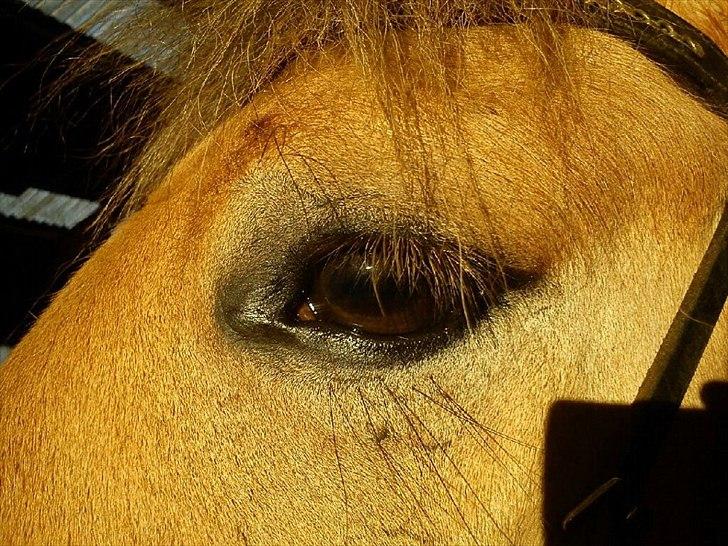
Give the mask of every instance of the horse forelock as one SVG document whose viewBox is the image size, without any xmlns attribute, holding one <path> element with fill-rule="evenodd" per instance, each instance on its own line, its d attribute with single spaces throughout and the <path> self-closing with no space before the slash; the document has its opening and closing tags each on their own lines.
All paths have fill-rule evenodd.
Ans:
<svg viewBox="0 0 728 546">
<path fill-rule="evenodd" d="M 171 168 L 195 145 L 277 79 L 291 72 L 290 67 L 308 67 L 321 52 L 334 50 L 357 66 L 357 74 L 374 90 L 379 107 L 385 112 L 402 164 L 412 166 L 412 156 L 403 152 L 418 145 L 417 110 L 421 107 L 423 87 L 440 97 L 435 110 L 449 123 L 456 123 L 450 98 L 462 75 L 464 37 L 468 30 L 489 22 L 514 23 L 521 38 L 512 48 L 529 50 L 546 97 L 558 92 L 565 98 L 572 78 L 563 45 L 567 35 L 564 25 L 581 15 L 574 0 L 538 0 L 528 3 L 512 0 L 487 0 L 480 2 L 366 2 L 312 1 L 293 7 L 284 2 L 238 2 L 227 0 L 185 0 L 175 3 L 141 5 L 144 12 L 134 19 L 136 26 L 109 26 L 102 40 L 108 46 L 99 46 L 70 71 L 60 85 L 69 84 L 91 70 L 96 63 L 106 63 L 110 50 L 128 51 L 141 40 L 162 40 L 166 48 L 151 47 L 141 48 L 147 56 L 138 63 L 165 68 L 163 76 L 154 80 L 149 106 L 140 108 L 118 132 L 109 149 L 113 155 L 131 139 L 144 138 L 148 143 L 140 155 L 127 158 L 131 165 L 124 179 L 112 192 L 108 211 L 123 203 L 127 211 L 136 210 L 167 175 Z M 674 0 L 665 4 L 701 27 L 726 47 L 728 2 Z M 152 86 L 148 71 L 140 76 L 134 87 Z M 572 101 L 567 108 L 577 113 L 578 104 Z M 501 52 L 492 48 L 490 55 L 498 56 Z M 554 128 L 564 127 L 564 123 L 555 121 Z"/>
</svg>

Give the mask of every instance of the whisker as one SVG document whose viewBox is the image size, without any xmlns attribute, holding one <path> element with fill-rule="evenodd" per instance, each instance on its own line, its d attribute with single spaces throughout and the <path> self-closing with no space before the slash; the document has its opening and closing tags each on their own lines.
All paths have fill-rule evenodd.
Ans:
<svg viewBox="0 0 728 546">
<path fill-rule="evenodd" d="M 329 383 L 329 412 L 335 456 L 342 488 L 343 497 L 345 509 L 345 531 L 344 542 L 348 544 L 349 530 L 350 529 L 349 502 L 348 493 L 345 481 L 343 467 L 339 453 L 338 440 L 336 431 L 336 427 L 333 410 L 333 398 L 334 400 L 333 386 Z"/>
<path fill-rule="evenodd" d="M 282 146 L 286 142 L 280 143 L 276 132 L 274 132 L 272 136 L 272 140 L 275 146 L 278 155 L 286 170 L 301 205 L 301 210 L 306 211 L 308 210 L 306 203 L 305 197 L 287 160 L 283 151 Z M 311 228 L 310 221 L 307 214 L 304 214 L 304 219 L 308 232 Z"/>
<path fill-rule="evenodd" d="M 366 401 L 364 396 L 360 389 L 357 389 L 372 437 L 376 446 L 386 465 L 392 474 L 396 477 L 398 484 L 404 487 L 406 491 L 411 497 L 417 507 L 433 528 L 435 527 L 435 523 L 429 513 L 421 503 L 418 496 L 408 484 L 408 480 L 397 467 L 397 464 L 393 456 L 387 452 L 381 441 L 377 440 L 377 431 Z M 391 484 L 391 490 L 403 503 L 407 503 L 407 501 L 399 490 Z M 423 491 L 421 484 L 419 489 Z"/>
<path fill-rule="evenodd" d="M 487 440 L 481 436 L 480 432 L 486 435 L 488 439 L 498 447 L 505 455 L 526 477 L 531 484 L 541 491 L 541 485 L 539 480 L 534 476 L 532 471 L 525 467 L 497 438 L 505 438 L 519 445 L 532 449 L 539 450 L 535 446 L 508 436 L 483 425 L 475 418 L 430 376 L 430 379 L 441 397 L 455 408 L 454 410 L 445 406 L 422 391 L 418 391 L 433 403 L 457 417 L 461 419 L 475 429 L 475 434 L 487 446 Z M 509 470 L 505 470 L 517 481 L 516 478 L 511 474 Z M 499 461 L 496 457 L 494 460 Z"/>
<path fill-rule="evenodd" d="M 385 385 L 385 388 L 399 409 L 402 415 L 422 447 L 422 451 L 429 462 L 429 466 L 439 481 L 462 523 L 470 536 L 476 544 L 480 543 L 468 522 L 459 504 L 455 499 L 450 489 L 450 486 L 438 469 L 437 464 L 434 460 L 427 446 L 417 428 L 408 415 L 407 406 L 403 406 L 399 397 L 390 388 Z"/>
<path fill-rule="evenodd" d="M 445 457 L 462 479 L 467 487 L 473 494 L 476 500 L 496 528 L 507 541 L 513 545 L 515 544 L 505 531 L 499 524 L 492 513 L 484 503 L 473 486 L 447 451 L 441 444 L 437 438 L 427 426 L 413 410 L 407 405 L 406 401 L 401 402 L 422 428 L 436 444 Z"/>
<path fill-rule="evenodd" d="M 518 445 L 538 451 L 541 449 L 539 446 L 529 443 L 499 431 L 483 425 L 478 421 L 446 391 L 435 381 L 434 377 L 428 376 L 433 385 L 438 391 L 438 393 L 445 399 L 461 410 L 464 417 L 468 419 L 471 423 L 487 433 L 510 441 Z"/>
<path fill-rule="evenodd" d="M 442 409 L 462 421 L 465 425 L 468 432 L 473 437 L 480 447 L 482 447 L 495 463 L 499 465 L 514 481 L 522 492 L 526 494 L 529 492 L 523 485 L 519 479 L 498 455 L 489 442 L 496 444 L 499 448 L 514 465 L 525 474 L 528 481 L 540 488 L 540 486 L 534 478 L 529 470 L 523 467 L 521 463 L 490 434 L 487 439 L 482 436 L 482 431 L 469 420 L 463 416 L 461 412 L 456 411 L 417 388 L 413 387 L 414 391 L 422 396 L 428 401 Z M 458 407 L 463 407 L 458 404 Z"/>
</svg>

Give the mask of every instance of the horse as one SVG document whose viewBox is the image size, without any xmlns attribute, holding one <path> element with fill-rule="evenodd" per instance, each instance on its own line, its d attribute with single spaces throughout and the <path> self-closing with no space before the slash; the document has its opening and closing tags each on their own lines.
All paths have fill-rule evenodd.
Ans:
<svg viewBox="0 0 728 546">
<path fill-rule="evenodd" d="M 564 399 L 628 405 L 651 364 L 711 236 L 728 191 L 728 124 L 631 44 L 578 21 L 582 3 L 567 0 L 452 2 L 238 2 L 214 0 L 162 3 L 136 28 L 114 29 L 109 43 L 130 43 L 156 28 L 165 38 L 164 47 L 177 61 L 154 92 L 154 117 L 134 117 L 129 126 L 151 127 L 154 135 L 111 200 L 124 201 L 124 217 L 60 292 L 0 369 L 0 536 L 1 543 L 538 544 L 546 539 L 542 511 L 546 424 L 549 407 Z M 728 1 L 661 0 L 728 52 Z M 683 407 L 699 407 L 701 385 L 728 377 L 728 321 L 717 323 Z"/>
</svg>

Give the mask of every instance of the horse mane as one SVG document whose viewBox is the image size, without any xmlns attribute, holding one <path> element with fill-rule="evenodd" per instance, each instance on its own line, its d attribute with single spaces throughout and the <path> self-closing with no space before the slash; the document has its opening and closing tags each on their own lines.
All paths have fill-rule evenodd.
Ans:
<svg viewBox="0 0 728 546">
<path fill-rule="evenodd" d="M 155 67 L 156 76 L 141 70 L 131 89 L 150 98 L 129 117 L 108 149 L 113 153 L 146 132 L 147 143 L 141 153 L 130 159 L 126 176 L 111 194 L 107 212 L 124 203 L 123 212 L 135 211 L 172 168 L 192 147 L 295 62 L 308 59 L 325 48 L 338 47 L 359 66 L 363 76 L 369 79 L 394 128 L 402 121 L 396 115 L 418 108 L 416 102 L 401 86 L 411 78 L 413 63 L 419 77 L 427 77 L 428 85 L 446 97 L 458 67 L 448 60 L 456 57 L 463 46 L 459 30 L 492 22 L 513 23 L 540 55 L 543 73 L 555 81 L 566 79 L 560 44 L 565 24 L 580 16 L 577 0 L 304 0 L 292 3 L 287 0 L 160 0 L 152 4 L 139 3 L 134 25 L 107 28 L 102 39 L 82 60 L 70 68 L 61 85 L 68 85 L 91 71 L 93 66 L 110 62 L 112 51 L 143 51 L 135 65 L 119 64 L 114 77 L 129 77 L 138 66 Z M 728 0 L 690 3 L 712 6 L 693 10 L 714 39 L 728 47 Z M 102 12 L 86 24 L 93 26 L 99 18 L 109 15 Z M 117 9 L 111 2 L 106 11 Z"/>
</svg>

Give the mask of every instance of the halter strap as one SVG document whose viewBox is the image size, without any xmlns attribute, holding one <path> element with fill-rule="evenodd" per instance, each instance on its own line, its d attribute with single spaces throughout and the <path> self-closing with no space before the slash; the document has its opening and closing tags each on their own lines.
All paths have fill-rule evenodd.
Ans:
<svg viewBox="0 0 728 546">
<path fill-rule="evenodd" d="M 664 68 L 677 82 L 700 98 L 719 115 L 728 119 L 728 58 L 714 42 L 698 29 L 653 0 L 579 0 L 586 14 L 585 25 L 625 40 L 644 55 Z"/>
<path fill-rule="evenodd" d="M 623 530 L 636 511 L 650 470 L 657 459 L 664 438 L 679 409 L 728 296 L 728 203 L 726 203 L 714 234 L 670 327 L 633 403 L 629 444 L 618 472 L 579 503 L 563 520 L 562 527 L 567 531 L 577 519 L 582 519 L 606 499 L 614 511 L 617 525 Z M 580 0 L 587 14 L 585 24 L 625 40 L 647 57 L 662 66 L 681 85 L 703 101 L 716 114 L 728 121 L 728 58 L 719 47 L 700 31 L 653 0 Z"/>
</svg>

